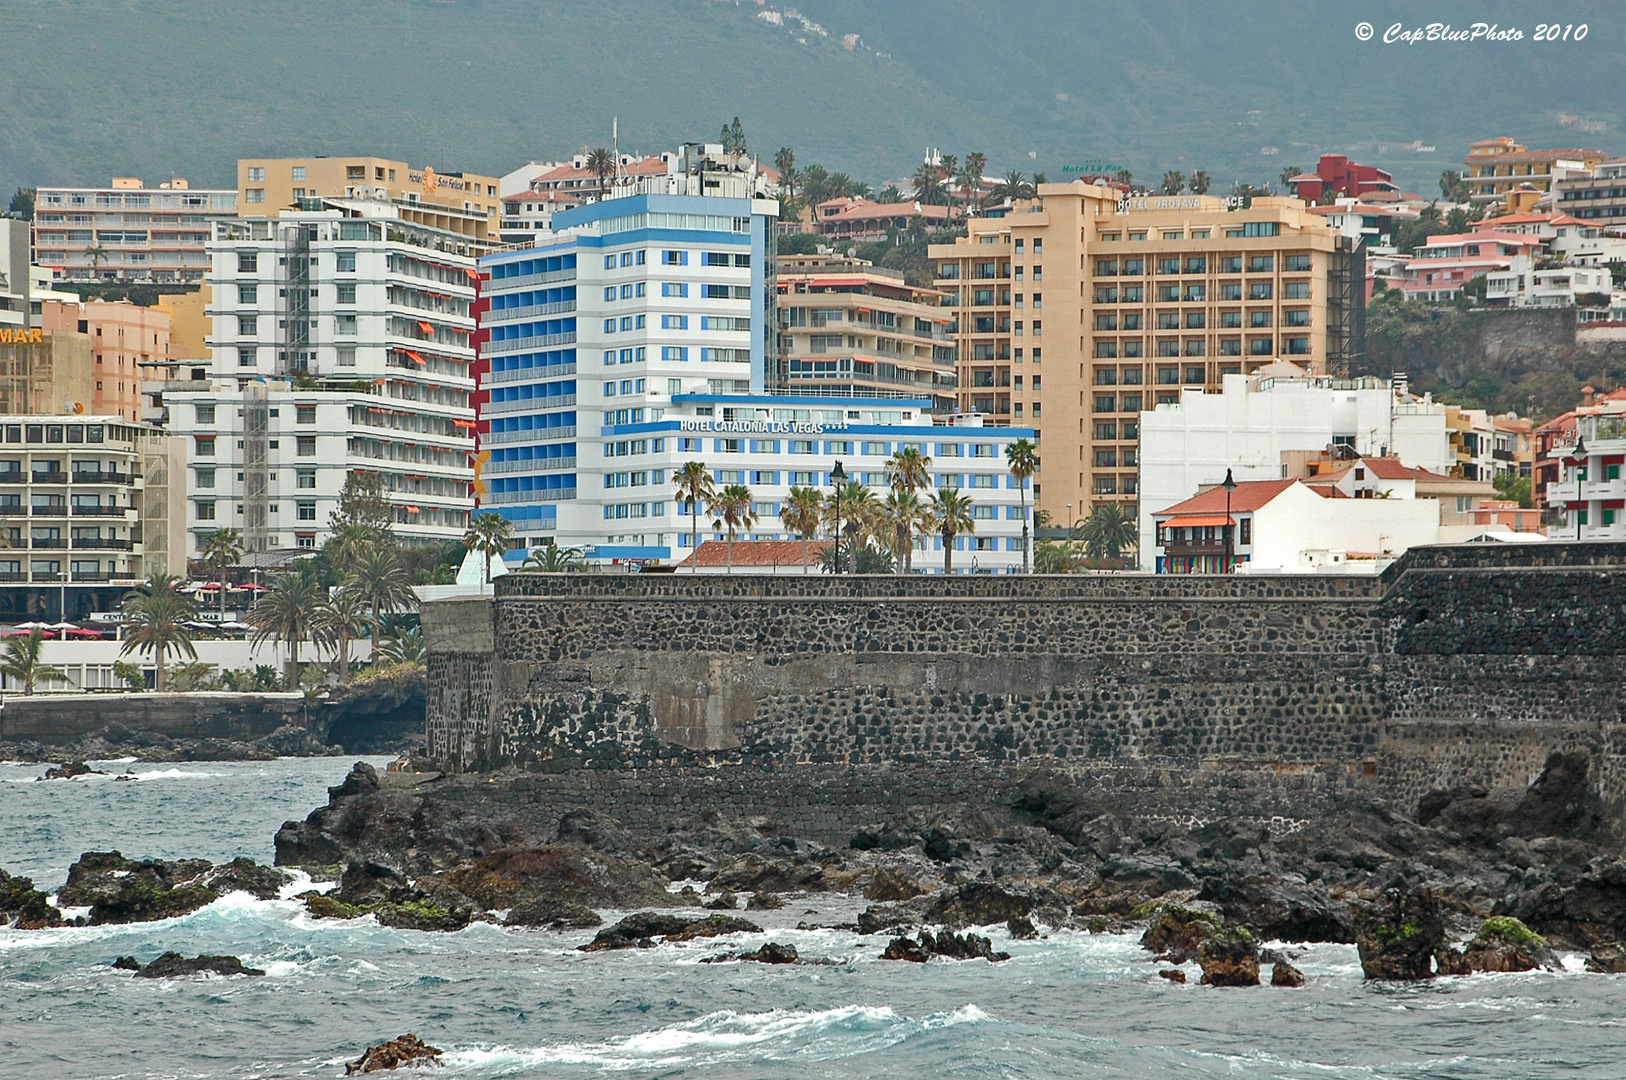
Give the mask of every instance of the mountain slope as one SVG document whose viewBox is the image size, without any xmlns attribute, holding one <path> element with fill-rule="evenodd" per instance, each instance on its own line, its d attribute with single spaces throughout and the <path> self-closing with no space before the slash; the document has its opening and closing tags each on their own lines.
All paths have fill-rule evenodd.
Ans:
<svg viewBox="0 0 1626 1080">
<path fill-rule="evenodd" d="M 1524 26 L 1527 40 L 1504 46 L 1388 45 L 1354 40 L 1354 23 L 1415 20 L 1416 5 L 1386 0 L 1355 4 L 1257 2 L 1246 5 L 1032 0 L 993 5 L 962 0 L 801 0 L 802 17 L 737 0 L 257 0 L 12 0 L 0 7 L 0 35 L 15 45 L 0 73 L 0 189 L 39 182 L 101 184 L 113 173 L 230 185 L 239 155 L 368 152 L 490 172 L 608 142 L 611 116 L 620 116 L 622 148 L 646 151 L 716 134 L 723 121 L 740 115 L 754 149 L 768 156 L 779 145 L 876 183 L 908 174 L 926 146 L 987 153 L 990 172 L 1040 169 L 1059 180 L 1065 167 L 1106 159 L 1148 179 L 1169 168 L 1206 168 L 1219 182 L 1272 180 L 1287 164 L 1310 165 L 1321 151 L 1342 151 L 1393 170 L 1405 185 L 1428 193 L 1474 138 L 1510 133 L 1533 145 L 1596 145 L 1626 153 L 1621 132 L 1626 43 L 1611 3 L 1577 0 L 1562 6 L 1563 18 L 1590 25 L 1582 43 L 1534 44 L 1529 4 L 1434 0 L 1429 17 Z"/>
</svg>

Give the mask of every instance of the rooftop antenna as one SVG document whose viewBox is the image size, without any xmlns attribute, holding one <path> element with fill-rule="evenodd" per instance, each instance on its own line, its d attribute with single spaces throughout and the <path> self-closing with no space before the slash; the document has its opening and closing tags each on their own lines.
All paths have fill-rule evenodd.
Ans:
<svg viewBox="0 0 1626 1080">
<path fill-rule="evenodd" d="M 619 187 L 622 176 L 622 170 L 619 152 L 618 137 L 618 117 L 612 116 L 612 151 L 615 161 L 615 176 L 616 186 Z"/>
</svg>

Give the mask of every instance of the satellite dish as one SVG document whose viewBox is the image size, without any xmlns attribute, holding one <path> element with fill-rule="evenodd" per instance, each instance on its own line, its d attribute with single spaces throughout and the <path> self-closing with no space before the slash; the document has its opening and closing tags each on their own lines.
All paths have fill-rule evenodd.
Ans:
<svg viewBox="0 0 1626 1080">
<path fill-rule="evenodd" d="M 78 415 L 84 413 L 84 405 L 80 402 L 69 399 L 64 401 L 63 411 L 68 414 Z"/>
</svg>

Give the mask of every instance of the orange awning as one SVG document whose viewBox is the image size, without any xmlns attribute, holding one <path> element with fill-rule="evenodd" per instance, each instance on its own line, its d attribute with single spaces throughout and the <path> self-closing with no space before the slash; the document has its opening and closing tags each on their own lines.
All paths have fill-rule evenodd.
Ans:
<svg viewBox="0 0 1626 1080">
<path fill-rule="evenodd" d="M 410 350 L 406 350 L 406 355 L 415 361 L 418 365 L 426 365 L 426 361 L 421 355 L 414 351 Z"/>
<path fill-rule="evenodd" d="M 1235 524 L 1233 519 L 1224 515 L 1209 515 L 1203 516 L 1177 517 L 1160 523 L 1161 527 L 1183 528 L 1188 527 L 1207 527 L 1231 525 Z"/>
<path fill-rule="evenodd" d="M 433 334 L 434 330 L 433 325 L 428 322 L 419 320 L 418 325 L 424 334 Z"/>
<path fill-rule="evenodd" d="M 466 275 L 473 280 L 477 282 L 480 280 L 481 276 L 476 270 L 466 267 L 463 268 Z"/>
</svg>

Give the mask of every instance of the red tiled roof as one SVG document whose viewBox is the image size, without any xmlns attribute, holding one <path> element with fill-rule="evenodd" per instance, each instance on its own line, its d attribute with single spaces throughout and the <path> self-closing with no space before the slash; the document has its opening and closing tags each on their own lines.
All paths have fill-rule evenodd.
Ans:
<svg viewBox="0 0 1626 1080">
<path fill-rule="evenodd" d="M 1447 246 L 1453 243 L 1476 243 L 1490 241 L 1514 244 L 1539 244 L 1544 242 L 1541 238 L 1527 234 L 1498 232 L 1494 230 L 1461 234 L 1439 234 L 1431 236 L 1425 241 L 1425 247 Z"/>
<path fill-rule="evenodd" d="M 1563 149 L 1531 150 L 1492 154 L 1470 155 L 1467 161 L 1473 165 L 1492 164 L 1532 163 L 1562 159 L 1607 158 L 1606 154 L 1600 150 L 1589 148 L 1567 148 Z M 1518 179 L 1516 177 L 1464 177 L 1464 180 Z M 1484 142 L 1469 145 L 1486 145 Z"/>
<path fill-rule="evenodd" d="M 819 223 L 861 220 L 876 218 L 909 217 L 917 215 L 928 218 L 948 218 L 951 213 L 950 207 L 910 202 L 890 203 L 886 204 L 858 201 L 835 214 L 818 218 Z"/>
<path fill-rule="evenodd" d="M 799 540 L 746 541 L 737 539 L 732 545 L 732 566 L 736 568 L 803 566 L 803 543 Z M 727 541 L 705 540 L 679 567 L 727 567 L 730 563 Z M 813 540 L 807 544 L 807 557 L 809 564 L 816 568 L 821 555 L 831 544 L 831 540 Z"/>
<path fill-rule="evenodd" d="M 1266 505 L 1288 488 L 1298 483 L 1295 479 L 1238 482 L 1228 501 L 1226 491 L 1218 485 L 1189 499 L 1154 513 L 1154 517 L 1224 514 L 1228 505 L 1232 514 L 1253 511 Z"/>
</svg>

